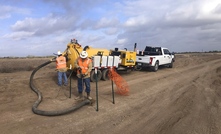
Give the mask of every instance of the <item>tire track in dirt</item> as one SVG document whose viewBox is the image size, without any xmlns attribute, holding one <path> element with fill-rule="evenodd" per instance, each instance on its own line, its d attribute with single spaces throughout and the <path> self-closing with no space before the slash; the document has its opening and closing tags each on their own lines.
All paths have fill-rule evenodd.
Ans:
<svg viewBox="0 0 221 134">
<path fill-rule="evenodd" d="M 155 76 L 150 79 L 146 78 L 146 79 L 142 81 L 150 81 L 154 85 L 157 83 L 157 79 L 164 82 L 161 87 L 166 87 L 166 89 L 158 91 L 160 89 L 156 86 L 150 86 L 153 90 L 148 92 L 141 92 L 142 89 L 138 90 L 142 93 L 138 94 L 133 94 L 133 96 L 128 98 L 117 104 L 124 111 L 117 109 L 111 109 L 110 106 L 104 107 L 109 110 L 104 114 L 102 113 L 98 115 L 104 120 L 100 121 L 96 121 L 96 125 L 90 125 L 90 128 L 85 128 L 79 129 L 79 133 L 80 132 L 84 133 L 89 131 L 93 133 L 97 133 L 101 131 L 106 132 L 105 130 L 109 130 L 108 127 L 114 127 L 113 133 L 126 132 L 130 133 L 137 132 L 144 132 L 165 133 L 173 131 L 173 127 L 189 114 L 188 109 L 190 110 L 192 105 L 192 99 L 191 95 L 195 95 L 195 92 L 190 92 L 186 91 L 191 87 L 186 86 L 186 87 L 179 89 L 184 92 L 179 92 L 176 89 L 185 85 L 186 85 L 194 79 L 198 79 L 198 74 L 196 74 L 194 78 L 190 79 L 185 82 L 181 82 L 189 78 L 189 75 L 182 75 L 186 73 L 179 71 L 174 74 L 169 76 L 169 80 L 168 79 L 168 74 L 164 74 L 167 76 Z M 178 108 L 174 108 L 168 111 L 167 107 L 171 102 L 166 99 L 171 93 L 168 86 L 170 85 L 175 87 L 172 89 L 177 91 L 176 94 L 181 93 L 176 100 L 180 102 L 173 105 L 177 105 L 187 100 L 187 102 L 182 104 L 178 110 L 175 110 Z M 171 84 L 165 81 L 169 81 L 171 80 L 182 83 L 177 86 L 175 84 Z M 200 67 L 194 67 L 192 70 L 193 72 L 197 70 L 200 72 L 201 65 Z M 182 79 L 176 80 L 174 77 L 181 74 Z M 88 120 L 96 120 L 96 117 L 89 117 Z M 77 123 L 80 126 L 84 124 L 82 119 L 82 121 Z M 167 118 L 159 116 L 160 114 L 169 116 Z M 131 84 L 131 81 L 129 81 L 131 86 L 138 84 L 135 82 Z M 123 103 L 127 101 L 129 102 L 129 106 Z M 64 129 L 71 127 L 68 124 Z M 100 105 L 106 104 L 105 100 L 103 104 L 101 101 Z M 162 98 L 165 102 L 162 105 Z M 175 115 L 171 116 L 171 113 L 175 113 Z M 163 113 L 161 112 L 166 110 L 167 112 Z M 114 116 L 109 113 L 115 113 Z M 111 88 L 106 86 L 103 88 Z M 98 130 L 96 126 L 100 126 Z M 149 129 L 145 128 L 149 125 Z M 150 96 L 143 96 L 148 94 Z M 86 124 L 90 124 L 93 122 L 90 122 Z M 190 91 L 196 91 L 195 89 Z M 101 92 L 101 95 L 105 92 Z M 139 95 L 143 93 L 145 95 Z M 145 106 L 149 108 L 147 110 Z M 185 112 L 179 112 L 181 111 L 187 111 Z M 126 131 L 125 128 L 129 128 Z M 166 95 L 167 97 L 162 97 Z M 136 124 L 135 126 L 134 121 Z M 191 72 L 188 73 L 191 74 Z"/>
<path fill-rule="evenodd" d="M 186 102 L 183 104 L 188 104 L 183 107 L 184 109 L 181 111 L 187 111 L 185 110 L 186 108 L 184 107 L 188 107 L 188 111 L 189 111 L 191 107 L 190 106 L 191 103 L 194 102 L 194 96 L 190 96 L 196 94 L 203 91 L 201 91 L 199 90 L 203 87 L 198 85 L 197 85 L 194 83 L 189 84 L 186 82 L 184 82 L 188 85 L 193 86 L 187 88 L 186 87 L 186 92 L 184 89 L 183 95 L 178 96 L 179 100 L 183 100 L 180 102 Z M 166 123 L 164 123 L 165 121 L 160 120 L 161 124 L 160 123 L 159 128 L 153 129 L 156 131 L 154 132 L 158 132 L 155 130 L 160 130 L 159 133 L 172 133 L 169 131 L 168 130 L 170 125 L 173 126 L 177 121 L 180 121 L 185 114 L 175 119 L 173 118 L 175 120 L 171 120 L 171 119 L 172 118 L 167 119 Z M 213 122 L 215 121 L 211 120 L 210 123 L 212 123 L 211 128 L 210 126 L 210 131 L 207 131 L 212 133 L 219 132 L 213 129 L 216 128 Z M 208 70 L 206 73 L 210 73 L 211 69 L 209 71 L 208 68 L 209 67 L 203 67 L 206 68 L 202 70 Z M 207 78 L 202 77 L 199 78 L 207 80 Z M 200 75 L 201 70 L 198 70 L 198 74 Z M 191 76 L 189 79 L 193 79 L 195 78 Z M 202 93 L 200 94 L 204 96 L 207 96 Z M 204 74 L 205 72 L 203 74 L 203 76 L 208 76 Z M 207 108 L 203 109 L 205 110 L 209 109 Z M 211 118 L 209 119 L 214 119 L 215 117 Z M 187 90 L 187 89 L 191 88 L 190 89 L 192 90 Z M 205 86 L 209 86 L 207 85 L 202 85 Z M 193 92 L 193 91 L 197 91 L 198 92 Z M 173 101 L 176 102 L 177 102 L 177 100 Z M 214 63 L 218 63 L 220 62 L 216 62 Z M 195 68 L 199 69 L 198 67 Z M 212 70 L 214 70 L 213 67 Z M 183 81 L 181 80 L 180 80 L 181 82 Z M 195 71 L 197 70 L 192 70 Z M 187 94 L 189 95 L 184 95 Z M 201 96 L 199 97 L 202 98 Z M 167 112 L 169 111 L 168 109 Z M 216 68 L 215 66 L 214 68 Z M 192 73 L 191 71 L 190 73 Z M 175 95 L 174 93 L 173 95 Z M 174 112 L 172 113 L 174 114 Z M 174 115 L 172 116 L 174 117 Z M 171 124 L 169 125 L 167 124 Z M 210 63 L 209 64 L 210 66 Z M 163 126 L 165 127 L 162 127 Z"/>
<path fill-rule="evenodd" d="M 220 131 L 220 127 L 219 129 L 220 123 L 220 121 L 216 119 L 217 115 L 220 115 L 220 108 L 221 108 L 219 104 L 221 103 L 221 99 L 219 94 L 216 93 L 218 87 L 220 87 L 220 82 L 216 84 L 215 85 L 214 81 L 220 80 L 219 75 L 220 75 L 217 70 L 219 70 L 220 66 L 212 70 L 210 70 L 206 72 L 200 77 L 196 80 L 194 84 L 201 90 L 205 99 L 205 104 L 204 104 L 206 108 L 205 107 L 204 111 L 207 111 L 208 123 L 207 125 L 208 129 L 207 132 L 213 134 L 219 133 Z"/>
<path fill-rule="evenodd" d="M 200 87 L 192 82 L 197 81 L 198 78 L 199 80 L 199 75 L 201 74 L 202 70 L 207 70 L 208 73 L 211 69 L 207 69 L 209 68 L 203 64 L 204 65 L 200 65 L 193 67 L 191 67 L 191 72 L 188 68 L 188 72 L 187 70 L 180 71 L 177 75 L 177 71 L 175 74 L 173 73 L 166 78 L 168 81 L 172 81 L 169 79 L 174 79 L 171 77 L 182 74 L 177 82 L 182 83 L 177 87 L 183 87 L 184 85 L 188 85 L 184 87 L 186 88 L 180 88 L 182 89 L 179 93 L 177 100 L 172 100 L 172 102 L 177 102 L 178 103 L 172 104 L 171 108 L 174 105 L 183 104 L 178 106 L 180 106 L 180 108 L 175 108 L 174 111 L 163 109 L 161 108 L 157 111 L 154 112 L 159 113 L 166 115 L 170 113 L 175 113 L 176 116 L 169 117 L 163 120 L 164 119 L 158 119 L 161 123 L 156 126 L 155 125 L 156 129 L 153 129 L 155 132 L 164 133 L 170 132 L 174 125 L 185 117 L 189 113 L 190 113 L 192 107 L 195 100 L 195 96 L 199 91 L 198 92 L 199 88 Z M 146 104 L 146 101 L 152 102 L 153 102 L 153 106 L 161 105 L 162 107 L 168 103 L 162 102 L 166 104 L 164 104 L 160 101 L 165 94 L 169 94 L 173 93 L 168 87 L 171 84 L 166 84 L 160 87 L 167 87 L 167 88 L 163 91 L 156 87 L 152 89 L 157 89 L 161 91 L 159 91 L 154 93 L 154 91 L 150 93 L 150 96 L 156 95 L 154 101 L 150 101 L 144 98 L 148 96 L 142 97 L 140 97 L 140 98 L 139 102 L 135 100 L 135 102 L 130 102 L 130 105 L 134 105 L 137 103 L 142 106 L 142 105 Z M 140 125 L 136 125 L 140 127 L 138 129 L 134 128 L 134 125 L 132 128 L 134 129 L 133 133 L 134 132 L 138 130 L 141 132 L 146 132 L 145 126 Z M 141 115 L 141 113 L 133 118 L 138 120 L 144 118 L 143 113 L 144 111 L 144 113 L 148 111 L 148 109 L 144 109 L 142 113 Z M 149 121 L 153 119 L 148 118 L 148 120 L 144 121 L 141 120 L 138 124 L 145 124 Z M 170 86 L 175 87 L 171 90 L 177 91 L 177 88 L 175 83 Z M 213 61 L 210 63 L 205 63 L 207 64 L 220 63 L 220 59 L 219 61 Z M 144 94 L 145 91 L 140 93 L 138 96 L 142 96 L 140 94 Z M 167 112 L 163 114 L 161 111 L 163 111 L 166 110 Z M 153 82 L 150 79 L 146 78 L 146 80 Z M 151 110 L 151 105 L 147 105 Z M 133 130 L 128 130 L 129 133 Z M 154 117 L 152 118 L 156 118 L 156 116 L 152 115 Z M 135 80 L 134 83 L 132 82 L 134 84 L 136 84 Z M 157 104 L 157 103 L 161 103 L 162 104 Z M 181 111 L 185 111 L 186 112 L 181 112 Z M 145 77 L 144 79 L 141 79 L 144 81 Z M 131 85 L 131 81 L 129 82 Z M 201 96 L 198 98 L 202 98 Z M 145 101 L 141 101 L 141 100 L 145 100 Z M 140 110 L 139 108 L 139 112 L 141 112 Z M 132 111 L 134 110 L 130 110 L 128 111 Z M 129 127 L 127 126 L 127 128 L 131 128 Z M 184 82 L 182 81 L 187 80 Z M 190 76 L 191 73 L 191 78 Z M 191 89 L 193 90 L 188 90 Z M 160 131 L 155 131 L 158 130 Z"/>
</svg>

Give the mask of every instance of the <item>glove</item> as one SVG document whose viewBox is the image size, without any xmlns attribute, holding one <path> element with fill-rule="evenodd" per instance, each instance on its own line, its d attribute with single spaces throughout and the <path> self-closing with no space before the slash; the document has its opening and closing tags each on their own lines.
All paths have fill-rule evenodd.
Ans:
<svg viewBox="0 0 221 134">
<path fill-rule="evenodd" d="M 84 77 L 88 75 L 87 74 L 83 74 L 80 76 Z"/>
</svg>

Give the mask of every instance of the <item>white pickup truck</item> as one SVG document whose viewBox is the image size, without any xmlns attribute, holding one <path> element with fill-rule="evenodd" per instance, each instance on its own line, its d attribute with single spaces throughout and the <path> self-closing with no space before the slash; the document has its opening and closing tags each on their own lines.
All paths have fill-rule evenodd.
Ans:
<svg viewBox="0 0 221 134">
<path fill-rule="evenodd" d="M 154 47 L 146 46 L 145 50 L 143 51 L 139 51 L 136 57 L 136 64 L 135 68 L 136 70 L 140 70 L 145 67 L 149 67 L 154 71 L 156 72 L 158 70 L 159 66 L 164 65 L 169 66 L 167 67 L 172 68 L 173 66 L 173 62 L 175 62 L 175 59 L 174 54 L 170 53 L 170 52 L 167 48 L 159 47 Z"/>
</svg>

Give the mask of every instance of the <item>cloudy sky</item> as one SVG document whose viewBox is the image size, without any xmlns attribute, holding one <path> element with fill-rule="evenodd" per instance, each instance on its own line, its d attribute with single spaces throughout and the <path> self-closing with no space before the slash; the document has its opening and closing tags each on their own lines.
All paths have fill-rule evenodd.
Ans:
<svg viewBox="0 0 221 134">
<path fill-rule="evenodd" d="M 140 50 L 147 46 L 161 46 L 169 48 L 172 52 L 200 51 L 198 52 L 206 51 L 221 50 L 221 0 L 133 0 L 0 0 L 0 57 L 7 56 L 25 56 L 32 55 L 36 56 L 51 55 L 59 50 L 64 51 L 68 43 L 73 38 L 77 39 L 82 46 L 89 46 L 99 48 L 113 49 L 115 48 L 133 50 L 134 44 L 137 43 L 137 48 Z"/>
</svg>

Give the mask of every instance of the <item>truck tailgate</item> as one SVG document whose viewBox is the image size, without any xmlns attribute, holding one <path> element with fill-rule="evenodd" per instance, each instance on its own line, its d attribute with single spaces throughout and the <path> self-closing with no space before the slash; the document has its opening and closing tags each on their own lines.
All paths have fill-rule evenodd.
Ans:
<svg viewBox="0 0 221 134">
<path fill-rule="evenodd" d="M 139 63 L 150 63 L 150 57 L 148 56 L 136 56 L 136 62 Z"/>
</svg>

